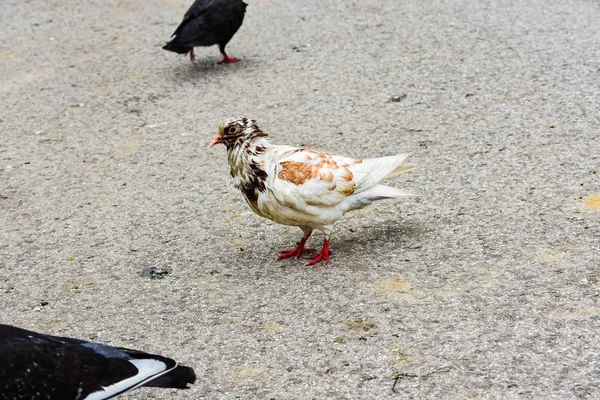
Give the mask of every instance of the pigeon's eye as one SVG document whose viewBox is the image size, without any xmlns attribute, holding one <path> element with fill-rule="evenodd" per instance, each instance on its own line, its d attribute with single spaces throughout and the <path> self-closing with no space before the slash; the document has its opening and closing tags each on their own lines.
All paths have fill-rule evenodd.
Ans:
<svg viewBox="0 0 600 400">
<path fill-rule="evenodd" d="M 233 126 L 231 126 L 230 128 L 229 126 L 227 133 L 233 135 L 231 134 L 236 134 L 238 130 L 237 127 Z"/>
</svg>

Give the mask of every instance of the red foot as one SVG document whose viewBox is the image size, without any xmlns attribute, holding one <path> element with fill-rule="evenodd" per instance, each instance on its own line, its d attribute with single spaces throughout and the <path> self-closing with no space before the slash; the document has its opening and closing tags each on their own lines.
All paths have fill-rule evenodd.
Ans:
<svg viewBox="0 0 600 400">
<path fill-rule="evenodd" d="M 235 63 L 239 61 L 237 58 L 231 58 L 226 55 L 224 55 L 223 59 L 219 62 L 217 63 L 220 64 Z"/>
<path fill-rule="evenodd" d="M 296 260 L 298 260 L 304 252 L 311 252 L 316 250 L 312 248 L 305 248 L 304 246 L 305 242 L 306 244 L 307 238 L 302 238 L 301 240 L 295 248 L 291 250 L 282 250 L 280 253 L 281 255 L 277 257 L 277 260 L 280 260 L 292 257 L 295 257 Z"/>
<path fill-rule="evenodd" d="M 310 257 L 312 260 L 305 264 L 305 266 L 310 266 L 315 264 L 319 262 L 324 259 L 325 259 L 324 264 L 328 264 L 331 252 L 328 248 L 329 244 L 329 240 L 325 239 L 324 242 L 322 250 L 318 255 Z"/>
</svg>

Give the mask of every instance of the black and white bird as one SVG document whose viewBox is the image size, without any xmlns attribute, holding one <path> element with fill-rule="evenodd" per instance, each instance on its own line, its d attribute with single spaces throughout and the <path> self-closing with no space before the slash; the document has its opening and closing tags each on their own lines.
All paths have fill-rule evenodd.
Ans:
<svg viewBox="0 0 600 400">
<path fill-rule="evenodd" d="M 192 63 L 195 59 L 193 47 L 218 45 L 223 58 L 219 63 L 236 63 L 238 59 L 229 57 L 225 51 L 225 47 L 242 25 L 247 4 L 240 0 L 196 0 L 185 14 L 183 20 L 173 34 L 174 38 L 162 48 L 181 54 L 189 54 Z"/>
<path fill-rule="evenodd" d="M 70 338 L 46 335 L 7 325 L 0 324 L 0 399 L 52 400 L 57 399 L 96 400 L 112 398 L 140 386 L 185 389 L 197 379 L 192 368 L 181 366 L 172 359 L 135 350 L 121 348 Z"/>
</svg>

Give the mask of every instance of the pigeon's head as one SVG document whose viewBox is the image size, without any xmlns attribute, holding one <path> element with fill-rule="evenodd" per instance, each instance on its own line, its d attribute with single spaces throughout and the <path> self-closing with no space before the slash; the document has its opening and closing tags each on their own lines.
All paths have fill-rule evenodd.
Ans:
<svg viewBox="0 0 600 400">
<path fill-rule="evenodd" d="M 241 143 L 247 140 L 251 140 L 258 137 L 268 136 L 260 130 L 256 124 L 256 121 L 245 117 L 235 117 L 223 121 L 219 126 L 218 134 L 214 137 L 209 146 L 211 147 L 218 143 L 222 143 L 226 145 L 228 149 L 233 148 L 237 143 Z"/>
</svg>

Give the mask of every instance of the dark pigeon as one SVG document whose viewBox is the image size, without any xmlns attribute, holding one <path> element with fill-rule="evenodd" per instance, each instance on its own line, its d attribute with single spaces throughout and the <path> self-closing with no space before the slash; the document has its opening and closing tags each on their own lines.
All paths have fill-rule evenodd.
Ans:
<svg viewBox="0 0 600 400">
<path fill-rule="evenodd" d="M 218 45 L 223 58 L 219 63 L 234 63 L 239 59 L 229 57 L 225 52 L 225 47 L 243 23 L 246 8 L 247 4 L 240 0 L 196 0 L 186 13 L 183 20 L 173 34 L 174 38 L 162 48 L 181 54 L 190 54 L 190 60 L 195 61 L 194 47 Z"/>
<path fill-rule="evenodd" d="M 171 359 L 130 349 L 120 348 L 69 338 L 45 335 L 11 326 L 0 324 L 0 399 L 52 400 L 57 399 L 91 400 L 108 399 L 140 386 L 187 389 L 189 384 L 195 383 L 196 378 L 193 368 L 178 366 L 177 362 Z"/>
</svg>

